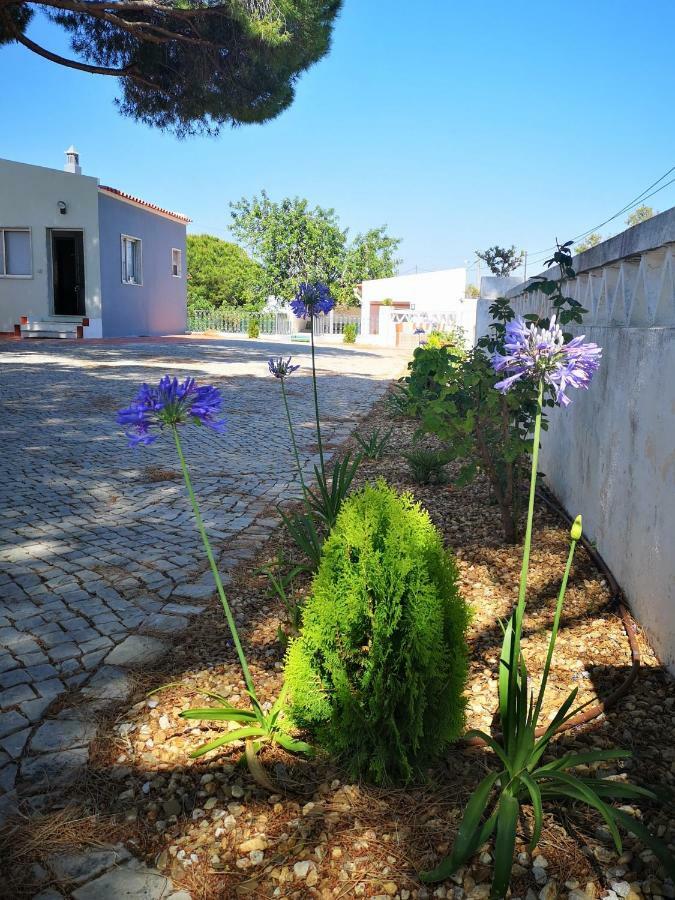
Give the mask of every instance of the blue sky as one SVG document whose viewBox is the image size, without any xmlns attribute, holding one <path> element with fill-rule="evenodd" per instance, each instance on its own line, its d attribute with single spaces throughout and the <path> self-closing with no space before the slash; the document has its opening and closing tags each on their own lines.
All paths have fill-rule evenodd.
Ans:
<svg viewBox="0 0 675 900">
<path fill-rule="evenodd" d="M 535 251 L 576 235 L 607 218 L 675 164 L 675 53 L 675 2 L 656 0 L 641 6 L 627 0 L 574 0 L 566 5 L 535 2 L 478 2 L 346 0 L 329 55 L 301 78 L 294 107 L 269 124 L 225 131 L 217 138 L 178 139 L 121 117 L 114 108 L 115 80 L 62 69 L 18 47 L 0 47 L 0 82 L 3 86 L 0 156 L 60 168 L 64 149 L 73 141 L 81 152 L 84 171 L 110 184 L 193 217 L 192 229 L 228 237 L 229 202 L 265 189 L 275 198 L 297 194 L 323 206 L 333 206 L 353 233 L 386 222 L 392 234 L 403 238 L 401 271 L 439 269 L 473 260 L 473 250 L 498 242 Z M 38 21 L 30 35 L 59 53 L 68 50 L 63 37 L 54 27 Z M 650 201 L 659 211 L 675 205 L 675 183 Z M 620 231 L 623 216 L 604 233 Z"/>
</svg>

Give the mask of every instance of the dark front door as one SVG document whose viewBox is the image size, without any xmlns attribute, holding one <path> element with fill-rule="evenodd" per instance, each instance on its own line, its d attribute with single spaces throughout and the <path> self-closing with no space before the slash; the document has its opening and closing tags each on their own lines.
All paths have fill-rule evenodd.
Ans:
<svg viewBox="0 0 675 900">
<path fill-rule="evenodd" d="M 66 316 L 85 316 L 84 256 L 82 232 L 72 231 L 52 231 L 52 260 L 54 303 L 54 314 Z"/>
</svg>

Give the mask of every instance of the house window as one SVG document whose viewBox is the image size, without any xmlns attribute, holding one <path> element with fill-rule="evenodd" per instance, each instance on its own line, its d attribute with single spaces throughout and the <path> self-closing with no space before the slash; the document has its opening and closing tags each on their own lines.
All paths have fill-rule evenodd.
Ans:
<svg viewBox="0 0 675 900">
<path fill-rule="evenodd" d="M 0 228 L 0 277 L 32 277 L 32 270 L 31 234 L 29 228 Z"/>
<path fill-rule="evenodd" d="M 122 282 L 126 284 L 138 285 L 142 285 L 142 243 L 140 239 L 122 234 L 121 241 L 122 269 Z"/>
<path fill-rule="evenodd" d="M 175 277 L 182 277 L 182 250 L 173 248 L 171 253 L 172 275 Z"/>
</svg>

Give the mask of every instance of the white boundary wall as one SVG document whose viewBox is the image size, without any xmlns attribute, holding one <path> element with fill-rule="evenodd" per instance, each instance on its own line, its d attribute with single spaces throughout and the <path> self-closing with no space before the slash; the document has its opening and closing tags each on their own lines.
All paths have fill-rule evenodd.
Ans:
<svg viewBox="0 0 675 900">
<path fill-rule="evenodd" d="M 588 311 L 582 327 L 568 327 L 574 334 L 584 334 L 603 348 L 602 364 L 588 391 L 573 391 L 572 404 L 565 410 L 556 408 L 550 412 L 550 429 L 543 434 L 540 466 L 550 486 L 571 515 L 583 514 L 585 534 L 595 543 L 624 590 L 633 612 L 645 629 L 662 662 L 675 674 L 675 208 L 628 230 L 574 258 L 577 278 L 566 285 L 565 295 L 575 297 Z M 534 311 L 549 315 L 550 301 L 543 294 L 522 294 L 522 285 L 507 292 L 518 315 Z M 488 300 L 480 300 L 477 321 L 477 337 L 485 333 L 489 324 Z"/>
</svg>

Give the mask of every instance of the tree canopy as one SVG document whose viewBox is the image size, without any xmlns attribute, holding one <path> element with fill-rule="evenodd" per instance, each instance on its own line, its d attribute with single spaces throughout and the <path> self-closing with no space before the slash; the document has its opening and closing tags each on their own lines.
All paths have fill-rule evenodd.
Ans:
<svg viewBox="0 0 675 900">
<path fill-rule="evenodd" d="M 499 276 L 507 276 L 522 264 L 524 257 L 524 252 L 516 250 L 515 245 L 510 248 L 504 248 L 496 245 L 481 252 L 476 250 L 476 256 L 485 262 L 492 274 Z"/>
<path fill-rule="evenodd" d="M 201 132 L 216 133 L 224 125 L 269 121 L 291 105 L 298 76 L 328 52 L 332 29 L 343 0 L 178 0 L 0 0 L 0 45 L 15 42 L 54 63 L 91 73 L 119 77 L 123 94 L 117 102 L 123 114 L 162 129 L 169 129 L 181 135 Z M 75 59 L 63 57 L 38 44 L 26 34 L 37 7 L 69 34 Z"/>
<path fill-rule="evenodd" d="M 260 281 L 261 271 L 260 266 L 250 258 L 242 248 L 235 244 L 207 234 L 187 235 L 187 255 L 188 277 L 187 283 L 188 305 L 191 309 L 228 307 L 249 305 L 258 299 L 256 288 Z"/>
<path fill-rule="evenodd" d="M 601 234 L 597 232 L 593 232 L 574 246 L 574 252 L 578 254 L 592 248 L 604 240 Z"/>
<path fill-rule="evenodd" d="M 626 225 L 633 226 L 652 218 L 656 214 L 654 209 L 651 207 L 643 204 L 639 206 L 632 212 L 629 215 L 625 221 Z"/>
<path fill-rule="evenodd" d="M 260 195 L 231 204 L 232 223 L 231 229 L 236 238 L 249 249 L 262 268 L 261 285 L 265 294 L 289 301 L 295 295 L 299 281 L 320 281 L 326 284 L 339 302 L 347 304 L 355 304 L 354 287 L 364 279 L 388 277 L 395 273 L 398 262 L 395 255 L 400 240 L 387 235 L 386 226 L 376 227 L 356 236 L 352 243 L 348 242 L 348 229 L 342 229 L 335 210 L 310 205 L 306 199 L 296 197 L 274 202 L 264 190 Z"/>
</svg>

